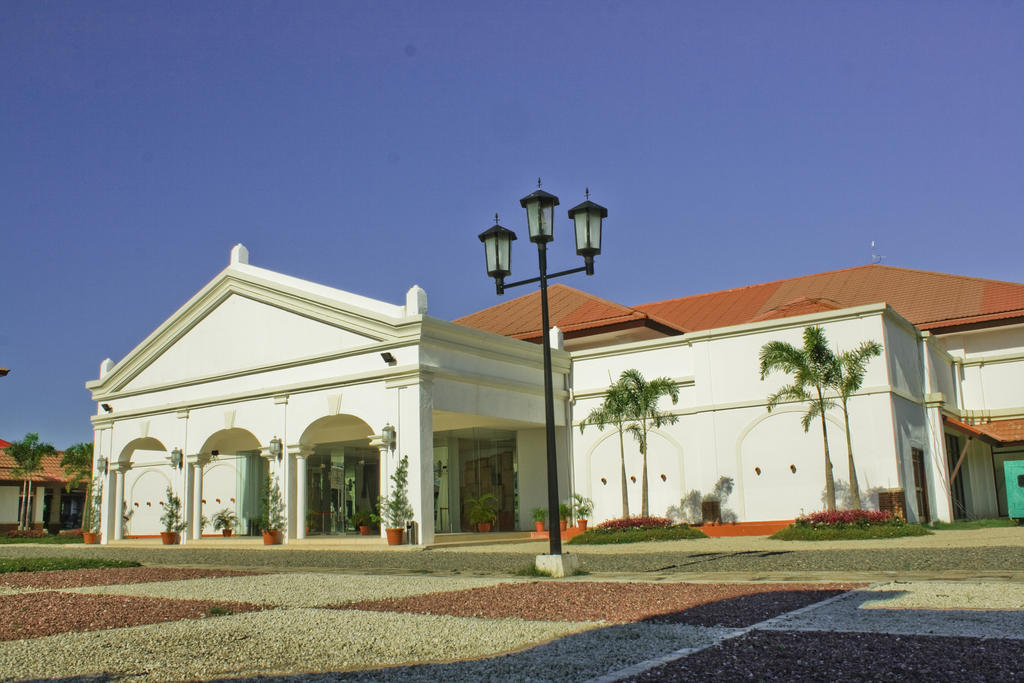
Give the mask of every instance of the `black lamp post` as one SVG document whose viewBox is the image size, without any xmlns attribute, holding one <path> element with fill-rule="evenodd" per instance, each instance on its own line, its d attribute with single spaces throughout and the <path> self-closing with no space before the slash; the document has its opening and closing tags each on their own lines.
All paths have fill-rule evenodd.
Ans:
<svg viewBox="0 0 1024 683">
<path fill-rule="evenodd" d="M 538 179 L 538 189 L 519 201 L 527 213 L 530 241 L 537 243 L 539 259 L 539 277 L 506 284 L 503 279 L 511 274 L 510 263 L 511 242 L 517 239 L 514 232 L 497 224 L 497 214 L 494 226 L 479 235 L 480 241 L 484 243 L 488 276 L 495 278 L 497 295 L 503 295 L 504 289 L 536 282 L 540 282 L 542 322 L 542 343 L 543 355 L 548 489 L 550 555 L 561 555 L 561 534 L 557 522 L 559 514 L 551 357 L 548 335 L 550 330 L 547 287 L 547 280 L 584 271 L 588 276 L 594 273 L 593 259 L 601 250 L 601 221 L 608 215 L 607 209 L 589 201 L 589 188 L 586 193 L 587 200 L 570 210 L 567 215 L 574 221 L 577 251 L 585 260 L 585 266 L 547 274 L 546 244 L 553 240 L 554 207 L 560 203 L 557 197 L 540 189 L 540 179 Z"/>
</svg>

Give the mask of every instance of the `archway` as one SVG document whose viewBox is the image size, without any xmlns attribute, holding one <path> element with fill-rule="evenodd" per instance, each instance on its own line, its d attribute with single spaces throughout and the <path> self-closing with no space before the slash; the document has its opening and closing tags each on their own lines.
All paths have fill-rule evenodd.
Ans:
<svg viewBox="0 0 1024 683">
<path fill-rule="evenodd" d="M 146 536 L 158 534 L 160 527 L 159 519 L 163 511 L 160 504 L 166 497 L 166 490 L 171 481 L 167 449 L 161 441 L 152 437 L 142 437 L 130 441 L 121 449 L 116 462 L 111 464 L 115 474 L 114 487 L 115 505 L 120 507 L 120 524 L 114 530 L 114 538 L 121 538 L 125 535 Z M 117 515 L 116 507 L 110 512 Z"/>
<path fill-rule="evenodd" d="M 378 500 L 380 488 L 380 461 L 378 449 L 370 446 L 370 440 L 374 432 L 366 422 L 354 415 L 341 414 L 318 418 L 303 431 L 299 441 L 306 459 L 305 510 L 300 511 L 301 517 L 298 521 L 305 524 L 308 535 L 332 535 L 355 532 L 360 513 L 376 513 L 379 507 Z"/>
<path fill-rule="evenodd" d="M 212 520 L 218 512 L 227 511 L 234 513 L 238 521 L 235 528 L 238 533 L 257 534 L 256 521 L 260 516 L 262 488 L 268 474 L 268 463 L 260 454 L 261 445 L 254 433 L 242 428 L 221 429 L 208 436 L 199 451 L 197 474 L 201 479 L 198 490 L 200 494 L 200 517 L 202 532 L 213 533 Z"/>
</svg>

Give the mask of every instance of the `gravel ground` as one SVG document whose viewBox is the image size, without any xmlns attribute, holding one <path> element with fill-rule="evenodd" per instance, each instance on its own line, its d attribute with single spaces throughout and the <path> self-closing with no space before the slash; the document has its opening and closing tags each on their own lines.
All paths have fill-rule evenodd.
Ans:
<svg viewBox="0 0 1024 683">
<path fill-rule="evenodd" d="M 589 623 L 529 622 L 512 619 L 471 621 L 451 617 L 411 615 L 302 608 L 269 611 L 130 628 L 69 634 L 31 640 L 0 643 L 0 668 L 5 678 L 40 678 L 108 673 L 118 678 L 139 676 L 155 681 L 211 678 L 226 676 L 345 670 L 442 659 L 449 660 L 473 658 L 520 649 L 592 627 Z"/>
<path fill-rule="evenodd" d="M 1021 663 L 1024 659 L 1024 643 L 1017 640 L 978 639 L 959 637 L 901 636 L 860 633 L 801 633 L 755 631 L 696 653 L 668 665 L 650 670 L 630 680 L 638 681 L 745 680 L 774 681 L 974 681 L 1018 681 L 1023 679 Z"/>
<path fill-rule="evenodd" d="M 14 589 L 34 588 L 49 589 L 58 589 L 87 586 L 98 586 L 118 584 L 132 584 L 216 577 L 239 576 L 252 576 L 250 572 L 225 570 L 151 567 L 136 567 L 134 568 L 110 568 L 42 571 L 0 574 L 0 585 Z M 165 597 L 181 597 L 176 593 Z"/>
<path fill-rule="evenodd" d="M 296 607 L 316 607 L 335 606 L 349 602 L 411 596 L 441 591 L 461 590 L 495 585 L 501 579 L 458 577 L 447 578 L 416 576 L 403 577 L 399 580 L 389 577 L 338 574 L 288 573 L 240 577 L 110 586 L 79 589 L 83 593 L 103 593 L 123 595 L 143 595 L 155 597 L 178 597 L 187 594 L 190 598 L 212 600 L 234 600 L 264 605 Z"/>
<path fill-rule="evenodd" d="M 566 621 L 599 621 L 609 623 L 627 623 L 647 620 L 656 623 L 685 623 L 697 626 L 747 626 L 849 590 L 854 585 L 632 583 L 618 582 L 555 582 L 547 581 L 515 585 L 501 585 L 458 592 L 436 593 L 408 598 L 361 602 L 348 605 L 353 609 L 492 618 L 513 617 L 529 620 Z"/>
<path fill-rule="evenodd" d="M 50 591 L 0 596 L 0 641 L 30 639 L 75 631 L 93 631 L 118 627 L 200 618 L 222 614 L 242 613 L 260 609 L 256 605 L 236 602 L 181 600 L 119 596 L 87 596 Z"/>
<path fill-rule="evenodd" d="M 1024 532 L 1018 539 L 1001 536 L 993 537 L 1002 542 L 1018 541 L 1013 545 L 907 545 L 915 539 L 887 539 L 888 546 L 867 545 L 845 542 L 829 546 L 806 543 L 790 544 L 762 539 L 721 539 L 635 544 L 625 548 L 589 547 L 571 550 L 580 557 L 581 568 L 591 573 L 632 574 L 779 573 L 930 573 L 946 571 L 998 571 L 1019 574 L 1024 566 Z M 310 549 L 281 546 L 270 549 L 208 545 L 164 547 L 154 546 L 50 546 L 23 544 L 0 546 L 0 557 L 66 556 L 137 560 L 147 565 L 225 567 L 253 570 L 271 569 L 281 571 L 314 569 L 343 570 L 364 573 L 423 573 L 509 576 L 533 563 L 537 550 L 532 544 L 480 548 L 397 551 L 375 550 Z M 982 532 L 941 532 L 947 544 Z"/>
<path fill-rule="evenodd" d="M 860 609 L 948 609 L 1013 610 L 1024 610 L 1024 585 L 1017 583 L 980 583 L 931 581 L 910 583 L 897 581 L 873 586 L 866 590 L 885 593 L 884 597 L 860 603 Z"/>
</svg>

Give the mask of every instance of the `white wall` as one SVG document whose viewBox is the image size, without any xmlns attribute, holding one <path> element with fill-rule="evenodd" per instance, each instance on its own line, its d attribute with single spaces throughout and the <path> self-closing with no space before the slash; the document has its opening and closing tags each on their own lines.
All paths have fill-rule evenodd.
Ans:
<svg viewBox="0 0 1024 683">
<path fill-rule="evenodd" d="M 0 487 L 0 524 L 17 524 L 18 520 L 18 504 L 20 493 L 20 487 L 17 485 L 5 485 Z"/>
</svg>

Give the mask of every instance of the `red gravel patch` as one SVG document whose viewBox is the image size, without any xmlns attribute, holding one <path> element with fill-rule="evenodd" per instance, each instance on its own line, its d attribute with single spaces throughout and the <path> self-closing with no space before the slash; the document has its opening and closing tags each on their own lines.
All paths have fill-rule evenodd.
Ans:
<svg viewBox="0 0 1024 683">
<path fill-rule="evenodd" d="M 866 584 L 694 584 L 690 583 L 550 582 L 532 582 L 523 584 L 508 584 L 458 591 L 434 593 L 411 597 L 359 602 L 333 606 L 337 608 L 488 618 L 516 618 L 541 621 L 602 621 L 612 623 L 626 623 L 649 620 L 661 623 L 687 623 L 704 626 L 718 625 L 744 627 Z"/>
<path fill-rule="evenodd" d="M 1019 640 L 934 636 L 918 636 L 866 633 L 800 632 L 755 631 L 693 654 L 670 664 L 649 670 L 631 681 L 686 681 L 706 679 L 720 680 L 797 681 L 998 681 L 1021 680 L 1024 643 Z"/>
<path fill-rule="evenodd" d="M 32 593 L 0 596 L 0 641 L 42 637 L 61 633 L 99 630 L 262 610 L 260 606 L 249 603 L 225 601 L 207 601 L 107 595 L 91 595 L 45 591 Z"/>
<path fill-rule="evenodd" d="M 0 585 L 12 588 L 33 588 L 58 589 L 94 586 L 133 584 L 181 580 L 254 575 L 258 572 L 227 570 L 153 567 L 133 567 L 131 568 L 104 568 L 10 573 L 0 574 Z"/>
</svg>

